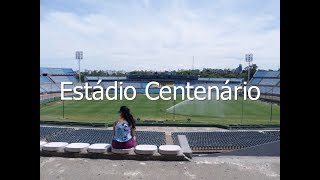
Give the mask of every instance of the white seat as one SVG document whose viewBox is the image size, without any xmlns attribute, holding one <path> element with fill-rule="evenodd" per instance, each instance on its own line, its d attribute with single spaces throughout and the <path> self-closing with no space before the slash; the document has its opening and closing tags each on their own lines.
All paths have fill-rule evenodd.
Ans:
<svg viewBox="0 0 320 180">
<path fill-rule="evenodd" d="M 158 149 L 156 145 L 137 145 L 135 148 L 135 153 L 138 154 L 147 155 L 151 155 L 157 152 L 157 148 Z"/>
<path fill-rule="evenodd" d="M 111 148 L 111 152 L 118 154 L 128 154 L 133 152 L 134 148 L 135 147 L 128 149 L 116 149 L 112 147 Z"/>
<path fill-rule="evenodd" d="M 90 145 L 87 149 L 88 152 L 93 153 L 104 153 L 110 150 L 111 146 L 110 144 L 102 143 L 98 143 Z"/>
<path fill-rule="evenodd" d="M 65 151 L 70 152 L 79 152 L 83 151 L 88 147 L 91 145 L 87 143 L 72 143 L 70 144 L 65 147 Z"/>
<path fill-rule="evenodd" d="M 43 145 L 48 143 L 44 141 L 40 141 L 40 150 L 41 150 Z"/>
<path fill-rule="evenodd" d="M 67 147 L 68 143 L 64 142 L 51 142 L 46 144 L 45 144 L 42 146 L 42 150 L 49 151 L 60 151 L 64 149 L 66 145 Z"/>
<path fill-rule="evenodd" d="M 161 145 L 159 148 L 159 153 L 165 155 L 176 155 L 180 154 L 181 150 L 181 147 L 177 145 Z"/>
</svg>

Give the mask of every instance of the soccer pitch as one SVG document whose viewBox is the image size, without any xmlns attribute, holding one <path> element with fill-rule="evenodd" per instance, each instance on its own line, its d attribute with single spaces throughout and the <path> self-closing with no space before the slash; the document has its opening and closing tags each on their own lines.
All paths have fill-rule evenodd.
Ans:
<svg viewBox="0 0 320 180">
<path fill-rule="evenodd" d="M 255 125 L 280 124 L 280 107 L 281 106 L 260 101 L 253 101 L 249 100 L 243 101 L 240 97 L 236 102 L 235 100 L 227 101 L 208 100 L 200 101 L 181 101 L 181 95 L 178 96 L 176 101 L 172 100 L 166 101 L 162 100 L 152 101 L 147 98 L 144 94 L 140 94 L 132 101 L 127 100 L 109 101 L 105 100 L 101 101 L 90 101 L 86 100 L 76 101 L 57 101 L 41 105 L 40 110 L 40 119 L 44 121 L 58 121 L 100 123 L 113 123 L 118 117 L 118 111 L 120 106 L 125 105 L 130 108 L 135 118 L 139 118 L 141 122 L 145 120 L 161 120 L 166 122 L 164 123 L 181 123 L 186 124 L 190 123 L 195 124 L 219 124 L 223 125 L 238 124 Z M 64 112 L 64 119 L 63 116 L 63 110 Z"/>
</svg>

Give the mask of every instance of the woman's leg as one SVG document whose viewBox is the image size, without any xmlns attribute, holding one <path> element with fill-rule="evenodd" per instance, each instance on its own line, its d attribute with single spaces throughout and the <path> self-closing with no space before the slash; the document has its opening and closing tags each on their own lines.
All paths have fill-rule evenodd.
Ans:
<svg viewBox="0 0 320 180">
<path fill-rule="evenodd" d="M 115 140 L 112 140 L 112 147 L 115 149 L 129 149 L 136 146 L 136 140 L 135 142 L 134 138 L 131 138 L 129 141 L 125 142 L 119 142 Z"/>
<path fill-rule="evenodd" d="M 126 148 L 132 148 L 136 146 L 136 140 L 135 142 L 134 138 L 131 138 L 130 140 L 125 143 Z"/>
<path fill-rule="evenodd" d="M 112 140 L 112 147 L 115 149 L 124 149 L 123 143 L 119 142 L 115 140 Z"/>
</svg>

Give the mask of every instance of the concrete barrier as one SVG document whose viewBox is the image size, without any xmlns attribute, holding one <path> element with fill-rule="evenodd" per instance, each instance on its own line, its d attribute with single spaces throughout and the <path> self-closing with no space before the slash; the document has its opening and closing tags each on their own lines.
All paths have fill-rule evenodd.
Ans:
<svg viewBox="0 0 320 180">
<path fill-rule="evenodd" d="M 190 161 L 189 157 L 188 159 L 183 153 L 176 155 L 161 155 L 158 153 L 156 153 L 152 155 L 139 155 L 134 153 L 132 154 L 116 154 L 111 152 L 101 153 L 90 153 L 86 152 L 74 153 L 70 153 L 62 151 L 40 151 L 40 156 L 47 157 L 55 157 L 76 158 L 81 158 L 100 159 L 121 160 L 130 160 L 149 161 L 149 160 L 156 161 Z"/>
<path fill-rule="evenodd" d="M 190 147 L 187 139 L 185 135 L 178 135 L 177 137 L 179 145 L 180 145 L 182 153 L 187 156 L 187 157 L 192 158 L 192 151 Z"/>
<path fill-rule="evenodd" d="M 90 153 L 101 153 L 110 152 L 111 148 L 111 145 L 106 143 L 95 143 L 97 144 L 93 144 L 88 147 L 87 150 Z"/>
<path fill-rule="evenodd" d="M 156 145 L 138 145 L 134 148 L 136 149 L 134 150 L 136 154 L 145 155 L 152 155 L 157 152 L 158 149 Z"/>
<path fill-rule="evenodd" d="M 70 152 L 81 152 L 86 150 L 90 145 L 91 144 L 85 143 L 70 143 L 72 144 L 67 144 L 69 145 L 65 146 L 65 151 Z"/>
<path fill-rule="evenodd" d="M 66 146 L 69 144 L 65 142 L 51 142 L 46 144 L 45 144 L 42 146 L 42 150 L 47 151 L 62 151 L 65 147 Z"/>
<path fill-rule="evenodd" d="M 137 149 L 133 148 L 129 149 L 112 149 L 110 144 L 103 144 L 101 143 L 89 145 L 89 147 L 87 143 L 73 143 L 69 144 L 66 142 L 51 142 L 45 144 L 41 143 L 42 147 L 42 150 L 40 150 L 40 156 L 49 157 L 55 157 L 78 158 L 105 159 L 120 160 L 141 160 L 145 161 L 145 160 L 168 161 L 190 161 L 190 159 L 185 156 L 181 151 L 180 147 L 175 145 L 165 145 L 161 147 L 161 151 L 160 148 L 158 153 L 157 150 L 157 146 L 153 145 L 137 145 Z M 151 154 L 155 149 L 155 153 Z M 165 153 L 160 154 L 160 151 Z M 135 153 L 136 150 L 139 153 Z"/>
<path fill-rule="evenodd" d="M 129 149 L 116 149 L 112 147 L 111 148 L 111 152 L 117 154 L 132 154 L 134 149 L 134 147 Z"/>
<path fill-rule="evenodd" d="M 44 141 L 40 141 L 40 150 L 42 150 L 42 146 L 45 144 L 46 144 L 48 143 Z"/>
<path fill-rule="evenodd" d="M 181 154 L 181 147 L 177 145 L 161 145 L 159 148 L 159 153 L 163 155 L 176 155 Z"/>
</svg>

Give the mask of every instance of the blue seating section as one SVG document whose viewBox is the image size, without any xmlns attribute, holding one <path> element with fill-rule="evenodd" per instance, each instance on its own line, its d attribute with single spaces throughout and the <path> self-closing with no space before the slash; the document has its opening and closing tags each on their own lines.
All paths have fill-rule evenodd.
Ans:
<svg viewBox="0 0 320 180">
<path fill-rule="evenodd" d="M 65 68 L 64 67 L 63 72 L 68 75 L 73 75 L 74 73 L 72 69 L 70 68 Z"/>
<path fill-rule="evenodd" d="M 70 82 L 77 82 L 76 78 L 73 76 L 68 76 Z"/>
<path fill-rule="evenodd" d="M 255 131 L 226 131 L 224 132 L 173 132 L 172 137 L 175 144 L 178 144 L 177 135 L 186 135 L 189 144 L 192 149 L 202 148 L 207 149 L 237 149 L 241 148 L 254 146 L 280 140 L 280 136 L 272 135 L 268 132 L 269 134 L 261 132 Z"/>
<path fill-rule="evenodd" d="M 111 143 L 112 139 L 112 130 L 92 129 L 84 129 L 66 128 L 48 127 L 40 126 L 40 139 L 45 139 L 49 142 L 60 141 L 62 142 L 75 143 L 79 142 L 84 143 L 91 143 L 89 144 L 98 143 Z M 165 133 L 163 132 L 145 131 L 136 131 L 137 143 L 138 144 L 153 144 L 158 146 L 166 144 L 165 143 Z"/>
<path fill-rule="evenodd" d="M 258 70 L 254 75 L 249 84 L 251 85 L 258 86 L 260 90 L 261 94 L 269 95 L 273 95 L 280 96 L 280 71 L 268 71 Z"/>
<path fill-rule="evenodd" d="M 45 90 L 40 87 L 40 93 L 42 93 L 47 92 Z"/>
<path fill-rule="evenodd" d="M 70 80 L 68 76 L 50 76 L 50 77 L 55 83 L 66 82 L 70 82 Z"/>
<path fill-rule="evenodd" d="M 74 73 L 72 69 L 70 68 L 48 68 L 40 67 L 40 74 L 58 75 L 73 75 Z"/>
<path fill-rule="evenodd" d="M 262 85 L 268 85 L 275 86 L 279 83 L 280 79 L 274 79 L 268 78 L 264 78 L 264 80 L 263 78 L 259 84 Z"/>
<path fill-rule="evenodd" d="M 262 78 L 253 78 L 250 83 L 252 85 L 257 85 L 261 82 Z"/>
<path fill-rule="evenodd" d="M 51 83 L 49 84 L 40 84 L 40 89 L 41 87 L 44 91 L 49 92 L 60 92 L 60 84 L 59 86 L 55 84 Z"/>
<path fill-rule="evenodd" d="M 256 71 L 256 72 L 253 77 L 264 77 L 267 73 L 267 71 L 258 71 L 260 70 Z"/>
<path fill-rule="evenodd" d="M 256 86 L 259 88 L 261 94 L 274 95 L 280 95 L 280 87 L 264 86 L 258 86 L 260 85 Z M 253 88 L 252 92 L 256 92 L 255 88 L 254 90 Z"/>
<path fill-rule="evenodd" d="M 277 137 L 280 139 L 280 131 L 263 131 L 263 133 L 269 135 Z"/>
<path fill-rule="evenodd" d="M 40 93 L 47 92 L 47 93 L 56 92 L 60 92 L 60 83 L 63 82 L 72 82 L 76 83 L 77 81 L 75 77 L 74 78 L 74 73 L 72 69 L 70 68 L 46 68 L 40 67 Z M 75 86 L 73 85 L 67 85 L 68 87 L 66 88 L 72 88 Z M 42 75 L 47 74 L 44 76 Z"/>
<path fill-rule="evenodd" d="M 256 72 L 253 77 L 268 78 L 280 78 L 280 71 L 271 71 L 260 70 L 256 71 Z"/>
<path fill-rule="evenodd" d="M 70 128 L 66 128 L 54 127 L 44 127 L 40 126 L 40 139 L 46 139 L 50 137 L 53 137 L 66 132 L 73 129 Z"/>
<path fill-rule="evenodd" d="M 52 83 L 52 81 L 46 76 L 40 76 L 40 83 Z"/>
<path fill-rule="evenodd" d="M 280 71 L 268 71 L 265 75 L 264 77 L 275 78 L 279 77 L 280 75 Z"/>
</svg>

